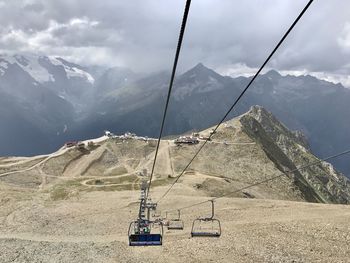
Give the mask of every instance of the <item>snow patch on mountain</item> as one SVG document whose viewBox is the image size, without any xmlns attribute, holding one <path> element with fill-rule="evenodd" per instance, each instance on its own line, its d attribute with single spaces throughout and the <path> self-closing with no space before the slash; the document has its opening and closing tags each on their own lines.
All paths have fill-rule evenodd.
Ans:
<svg viewBox="0 0 350 263">
<path fill-rule="evenodd" d="M 1 60 L 0 63 L 0 67 L 4 69 L 7 69 L 8 67 L 8 62 L 3 60 Z"/>
<path fill-rule="evenodd" d="M 92 84 L 94 84 L 95 80 L 90 74 L 80 69 L 74 67 L 70 69 L 72 70 L 66 70 L 68 78 L 75 77 L 80 77 L 84 78 L 89 82 Z"/>
<path fill-rule="evenodd" d="M 0 74 L 2 77 L 5 73 L 6 69 L 8 69 L 8 65 L 9 63 L 5 60 L 3 60 L 0 56 Z"/>
<path fill-rule="evenodd" d="M 4 75 L 5 71 L 5 69 L 9 68 L 8 67 L 8 63 L 5 61 L 0 61 L 0 74 L 1 76 Z"/>
<path fill-rule="evenodd" d="M 66 71 L 67 77 L 67 78 L 78 77 L 82 78 L 89 82 L 89 83 L 94 84 L 95 80 L 92 76 L 91 74 L 76 67 L 67 65 L 57 58 L 55 57 L 50 56 L 49 58 L 51 63 L 54 65 L 56 65 L 63 66 L 65 71 Z"/>
<path fill-rule="evenodd" d="M 33 55 L 28 55 L 24 56 L 20 55 L 14 55 L 13 58 L 14 60 L 11 61 L 11 64 L 17 63 L 21 68 L 29 74 L 37 81 L 41 83 L 43 82 L 50 81 L 50 75 L 46 68 L 43 67 L 39 64 L 38 57 Z"/>
<path fill-rule="evenodd" d="M 0 55 L 0 74 L 4 75 L 9 64 L 16 64 L 19 66 L 36 80 L 40 83 L 49 82 L 55 82 L 55 76 L 51 74 L 48 70 L 40 61 L 45 60 L 51 64 L 57 66 L 62 66 L 66 73 L 68 79 L 73 78 L 81 78 L 90 83 L 90 84 L 94 84 L 95 80 L 89 73 L 83 70 L 76 67 L 67 65 L 57 58 L 52 56 L 48 57 L 44 56 L 39 56 L 31 54 L 19 55 L 18 54 L 13 56 L 7 55 Z"/>
</svg>

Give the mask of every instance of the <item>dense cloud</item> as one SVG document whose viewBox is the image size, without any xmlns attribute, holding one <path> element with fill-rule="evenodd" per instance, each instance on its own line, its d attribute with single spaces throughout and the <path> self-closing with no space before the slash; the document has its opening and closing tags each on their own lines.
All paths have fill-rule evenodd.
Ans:
<svg viewBox="0 0 350 263">
<path fill-rule="evenodd" d="M 61 56 L 76 62 L 114 66 L 115 65 L 129 67 L 138 71 L 146 71 L 167 70 L 171 67 L 184 5 L 184 1 L 133 0 L 135 1 L 107 0 L 98 1 L 94 0 L 18 0 L 0 1 L 0 52 L 39 52 L 44 54 Z M 307 2 L 303 0 L 263 0 L 240 1 L 236 0 L 193 0 L 191 8 L 188 26 L 185 37 L 183 51 L 180 62 L 180 69 L 187 69 L 200 61 L 224 73 L 231 74 L 250 73 L 258 67 Z M 350 57 L 350 2 L 342 0 L 316 0 L 268 66 L 288 73 L 312 73 L 334 81 L 340 80 L 349 85 Z"/>
</svg>

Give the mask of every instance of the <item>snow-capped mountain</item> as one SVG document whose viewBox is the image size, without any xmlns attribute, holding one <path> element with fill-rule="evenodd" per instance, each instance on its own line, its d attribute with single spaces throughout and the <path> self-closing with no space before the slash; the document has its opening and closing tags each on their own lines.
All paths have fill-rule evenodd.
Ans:
<svg viewBox="0 0 350 263">
<path fill-rule="evenodd" d="M 15 55 L 0 55 L 0 79 L 6 74 L 10 67 L 15 65 L 19 67 L 33 79 L 34 86 L 40 84 L 45 87 L 50 89 L 57 95 L 74 105 L 76 108 L 81 109 L 85 103 L 86 99 L 91 96 L 92 90 L 95 80 L 95 78 L 83 67 L 73 63 L 71 63 L 59 57 L 47 56 L 41 56 L 30 54 L 17 54 Z"/>
<path fill-rule="evenodd" d="M 129 131 L 146 136 L 157 136 L 159 131 L 159 122 L 162 117 L 170 75 L 167 71 L 148 75 L 138 75 L 127 69 L 119 68 L 84 67 L 56 57 L 23 54 L 11 56 L 0 56 L 0 155 L 17 154 L 38 154 L 56 149 L 67 140 L 80 140 L 98 136 L 106 129 L 118 133 Z M 350 102 L 350 90 L 345 88 L 340 84 L 335 84 L 309 76 L 282 76 L 276 71 L 270 71 L 259 76 L 228 118 L 244 113 L 253 105 L 260 105 L 272 112 L 290 128 L 303 131 L 309 139 L 311 149 L 317 154 L 322 157 L 343 151 L 350 132 L 350 112 L 348 106 Z M 232 78 L 223 76 L 208 68 L 201 63 L 186 72 L 176 76 L 167 116 L 164 135 L 181 134 L 189 130 L 204 129 L 217 123 L 238 96 L 250 79 L 245 77 Z M 340 158 L 332 161 L 338 169 L 350 174 L 349 161 Z M 15 143 L 7 139 L 14 137 Z"/>
<path fill-rule="evenodd" d="M 51 151 L 57 148 L 56 137 L 60 135 L 66 125 L 71 126 L 74 118 L 74 109 L 71 103 L 57 95 L 57 93 L 50 89 L 38 80 L 42 81 L 46 73 L 35 63 L 29 64 L 29 59 L 17 57 L 7 58 L 2 57 L 0 61 L 0 96 L 2 100 L 0 107 L 0 121 L 1 125 L 0 134 L 0 154 L 8 153 L 13 154 L 20 152 L 24 154 L 30 154 L 37 153 L 39 148 L 42 151 Z M 32 76 L 35 72 L 36 79 Z"/>
<path fill-rule="evenodd" d="M 58 57 L 48 56 L 39 56 L 31 54 L 21 55 L 0 55 L 0 75 L 3 75 L 8 67 L 8 64 L 16 64 L 29 74 L 35 80 L 40 83 L 50 82 L 54 82 L 56 81 L 54 72 L 52 72 L 52 67 L 62 68 L 64 71 L 67 79 L 76 78 L 80 78 L 91 84 L 93 84 L 95 80 L 91 74 L 87 72 L 80 66 L 76 64 L 71 63 L 63 59 Z"/>
</svg>

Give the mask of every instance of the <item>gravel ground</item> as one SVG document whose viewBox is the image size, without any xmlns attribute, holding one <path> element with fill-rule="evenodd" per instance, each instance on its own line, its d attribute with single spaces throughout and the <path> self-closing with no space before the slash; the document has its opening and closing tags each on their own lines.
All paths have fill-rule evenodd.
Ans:
<svg viewBox="0 0 350 263">
<path fill-rule="evenodd" d="M 83 194 L 79 200 L 68 199 L 54 202 L 49 200 L 42 194 L 34 194 L 31 199 L 18 201 L 12 199 L 4 204 L 0 219 L 0 262 L 169 262 L 339 262 L 350 262 L 350 206 L 314 204 L 309 203 L 269 200 L 226 198 L 216 202 L 216 217 L 222 221 L 222 236 L 218 238 L 190 238 L 190 226 L 194 218 L 208 214 L 210 210 L 208 203 L 182 212 L 186 228 L 182 231 L 165 230 L 163 247 L 129 247 L 126 234 L 129 222 L 135 218 L 137 209 L 137 192 L 92 192 Z M 174 195 L 159 206 L 165 208 L 183 206 L 206 199 L 189 195 L 180 195 L 175 200 Z M 164 190 L 159 186 L 159 192 Z"/>
</svg>

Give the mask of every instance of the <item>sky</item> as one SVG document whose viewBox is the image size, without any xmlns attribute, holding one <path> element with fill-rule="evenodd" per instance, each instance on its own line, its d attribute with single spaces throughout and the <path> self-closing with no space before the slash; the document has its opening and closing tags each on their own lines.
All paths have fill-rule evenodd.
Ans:
<svg viewBox="0 0 350 263">
<path fill-rule="evenodd" d="M 152 72 L 162 70 L 170 70 L 173 62 L 185 0 L 58 0 L 0 0 L 0 53 L 10 54 L 26 52 L 62 57 L 70 61 L 86 65 L 97 65 L 126 67 L 138 72 Z M 252 75 L 260 66 L 308 1 L 302 0 L 192 0 L 189 18 L 179 63 L 179 71 L 185 71 L 200 62 L 224 75 Z M 283 74 L 309 74 L 350 87 L 350 0 L 316 0 L 266 67 L 279 70 Z"/>
</svg>

